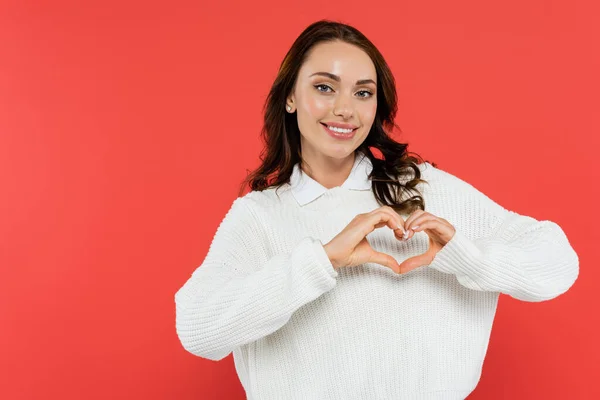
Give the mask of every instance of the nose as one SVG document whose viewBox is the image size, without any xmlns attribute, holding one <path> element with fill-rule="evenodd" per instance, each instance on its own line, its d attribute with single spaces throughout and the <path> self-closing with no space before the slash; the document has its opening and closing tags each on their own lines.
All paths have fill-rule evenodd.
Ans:
<svg viewBox="0 0 600 400">
<path fill-rule="evenodd" d="M 334 105 L 334 109 L 333 111 L 335 115 L 337 115 L 341 116 L 345 119 L 351 118 L 353 113 L 351 104 L 346 98 L 346 96 L 341 95 L 343 96 L 339 96 Z"/>
</svg>

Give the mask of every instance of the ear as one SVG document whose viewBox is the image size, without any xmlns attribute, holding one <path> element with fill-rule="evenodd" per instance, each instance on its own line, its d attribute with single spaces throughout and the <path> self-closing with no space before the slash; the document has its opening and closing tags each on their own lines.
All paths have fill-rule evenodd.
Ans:
<svg viewBox="0 0 600 400">
<path fill-rule="evenodd" d="M 294 113 L 296 108 L 295 103 L 295 98 L 292 94 L 292 96 L 288 97 L 286 101 L 286 111 L 289 113 Z"/>
<path fill-rule="evenodd" d="M 295 95 L 291 94 L 287 99 L 286 101 L 286 105 L 289 105 L 293 107 L 295 106 Z"/>
</svg>

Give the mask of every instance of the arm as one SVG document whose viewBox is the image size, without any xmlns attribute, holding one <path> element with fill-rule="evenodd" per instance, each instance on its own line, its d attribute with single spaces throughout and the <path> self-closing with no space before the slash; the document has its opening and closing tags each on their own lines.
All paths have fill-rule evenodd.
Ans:
<svg viewBox="0 0 600 400">
<path fill-rule="evenodd" d="M 333 267 L 320 240 L 307 236 L 297 243 L 289 253 L 278 254 L 268 258 L 265 248 L 265 237 L 252 213 L 242 198 L 237 198 L 219 226 L 212 241 L 207 255 L 201 266 L 196 269 L 188 280 L 175 294 L 176 312 L 176 331 L 181 343 L 186 350 L 194 355 L 216 361 L 223 359 L 239 346 L 252 342 L 281 328 L 298 308 L 315 299 L 335 286 L 338 273 Z"/>
<path fill-rule="evenodd" d="M 434 169 L 435 185 L 442 191 L 440 195 L 450 197 L 455 203 L 460 221 L 454 236 L 436 255 L 429 267 L 433 268 L 442 272 L 454 274 L 461 285 L 474 290 L 501 292 L 521 301 L 538 302 L 552 299 L 567 291 L 574 283 L 579 273 L 579 259 L 560 226 L 549 220 L 540 221 L 505 209 L 469 184 L 442 170 Z"/>
</svg>

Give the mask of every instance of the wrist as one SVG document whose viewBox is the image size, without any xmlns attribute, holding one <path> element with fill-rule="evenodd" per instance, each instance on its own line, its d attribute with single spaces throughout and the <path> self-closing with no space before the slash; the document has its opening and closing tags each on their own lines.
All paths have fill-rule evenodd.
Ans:
<svg viewBox="0 0 600 400">
<path fill-rule="evenodd" d="M 340 266 L 338 262 L 337 262 L 335 258 L 332 254 L 331 247 L 330 249 L 329 243 L 328 243 L 323 246 L 326 253 L 330 261 L 334 268 L 334 269 L 338 269 Z"/>
</svg>

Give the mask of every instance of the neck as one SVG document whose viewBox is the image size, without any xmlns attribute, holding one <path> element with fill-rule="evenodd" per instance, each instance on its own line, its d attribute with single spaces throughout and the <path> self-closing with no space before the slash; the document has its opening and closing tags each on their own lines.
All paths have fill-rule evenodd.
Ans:
<svg viewBox="0 0 600 400">
<path fill-rule="evenodd" d="M 338 159 L 324 156 L 311 158 L 309 162 L 303 157 L 301 165 L 301 170 L 309 176 L 323 186 L 328 189 L 342 185 L 346 180 L 350 174 L 356 156 L 355 151 L 347 157 L 343 159 Z"/>
</svg>

